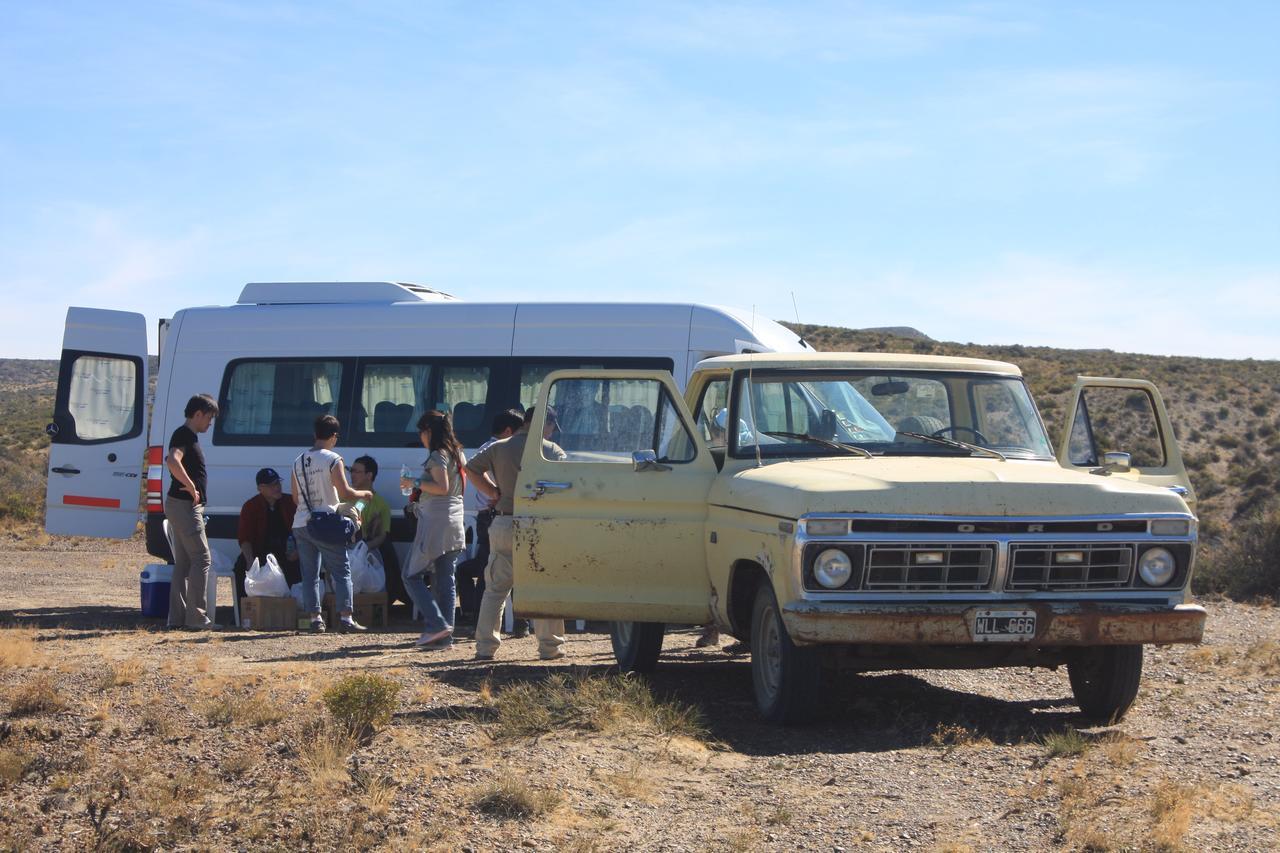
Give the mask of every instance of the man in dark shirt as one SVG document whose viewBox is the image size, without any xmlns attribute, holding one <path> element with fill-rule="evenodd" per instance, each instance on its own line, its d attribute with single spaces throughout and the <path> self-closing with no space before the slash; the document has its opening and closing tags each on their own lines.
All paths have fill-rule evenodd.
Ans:
<svg viewBox="0 0 1280 853">
<path fill-rule="evenodd" d="M 265 561 L 269 554 L 274 555 L 290 586 L 302 580 L 296 549 L 290 541 L 296 506 L 293 496 L 283 493 L 281 476 L 273 468 L 263 468 L 256 473 L 258 493 L 243 504 L 238 521 L 238 540 L 241 553 L 235 564 L 237 595 L 243 599 L 245 595 L 244 579 L 248 568 L 254 560 Z"/>
<path fill-rule="evenodd" d="M 217 403 L 209 394 L 199 394 L 189 400 L 184 411 L 185 423 L 174 431 L 169 443 L 166 465 L 172 479 L 165 501 L 165 517 L 169 524 L 173 549 L 174 568 L 172 577 L 168 623 L 171 628 L 183 627 L 192 630 L 215 630 L 219 627 L 207 614 L 207 584 L 211 561 L 202 508 L 206 502 L 207 473 L 203 454 L 198 442 L 198 434 L 206 432 L 218 413 Z"/>
</svg>

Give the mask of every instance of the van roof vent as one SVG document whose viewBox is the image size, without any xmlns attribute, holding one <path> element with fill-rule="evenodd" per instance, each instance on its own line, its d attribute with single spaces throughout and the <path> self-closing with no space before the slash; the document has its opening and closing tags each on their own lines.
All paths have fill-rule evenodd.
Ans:
<svg viewBox="0 0 1280 853">
<path fill-rule="evenodd" d="M 245 285 L 236 303 L 253 305 L 274 304 L 378 303 L 458 301 L 455 296 L 417 284 L 396 282 L 258 282 Z"/>
</svg>

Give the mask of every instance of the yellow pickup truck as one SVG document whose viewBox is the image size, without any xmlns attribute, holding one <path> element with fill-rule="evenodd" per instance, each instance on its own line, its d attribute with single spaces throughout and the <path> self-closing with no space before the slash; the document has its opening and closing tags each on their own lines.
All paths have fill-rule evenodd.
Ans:
<svg viewBox="0 0 1280 853">
<path fill-rule="evenodd" d="M 715 624 L 750 645 L 754 694 L 762 717 L 780 723 L 804 722 L 821 706 L 823 680 L 843 672 L 909 668 L 1066 667 L 1074 696 L 1089 718 L 1115 721 L 1129 709 L 1139 689 L 1144 645 L 1201 641 L 1206 612 L 1185 600 L 1193 568 L 1197 531 L 1193 496 L 1163 403 L 1154 385 L 1138 380 L 1082 377 L 1077 381 L 1056 452 L 1017 366 L 978 359 L 884 354 L 787 354 L 716 357 L 699 364 L 682 399 L 670 375 L 656 370 L 560 371 L 546 377 L 531 431 L 543 430 L 548 404 L 557 412 L 554 439 L 567 458 L 548 459 L 539 442 L 528 443 L 515 499 L 515 582 L 522 614 L 610 620 L 617 662 L 624 671 L 648 671 L 658 663 L 666 624 Z"/>
</svg>

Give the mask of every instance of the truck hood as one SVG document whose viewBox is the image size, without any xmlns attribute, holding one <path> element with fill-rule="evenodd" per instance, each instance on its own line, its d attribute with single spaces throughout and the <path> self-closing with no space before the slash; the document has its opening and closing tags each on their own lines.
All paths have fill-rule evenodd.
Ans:
<svg viewBox="0 0 1280 853">
<path fill-rule="evenodd" d="M 1190 512 L 1181 497 L 1168 490 L 1116 476 L 1102 476 L 1068 470 L 1051 461 L 1007 461 L 985 458 L 901 457 L 850 458 L 779 461 L 717 478 L 709 496 L 712 504 L 796 519 L 807 513 L 855 513 L 989 517 L 1015 517 Z"/>
</svg>

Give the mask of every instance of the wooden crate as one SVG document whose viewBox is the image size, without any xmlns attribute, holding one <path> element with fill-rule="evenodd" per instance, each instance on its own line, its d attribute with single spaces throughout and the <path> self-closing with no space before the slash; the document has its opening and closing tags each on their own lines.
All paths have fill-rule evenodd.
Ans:
<svg viewBox="0 0 1280 853">
<path fill-rule="evenodd" d="M 386 591 L 377 593 L 362 593 L 354 595 L 353 606 L 353 613 L 357 622 L 367 627 L 386 627 L 388 623 L 388 599 Z M 323 602 L 324 617 L 328 626 L 333 629 L 339 617 L 335 610 L 335 596 L 331 593 L 325 596 Z"/>
<path fill-rule="evenodd" d="M 297 605 L 293 596 L 275 597 L 249 596 L 241 599 L 241 626 L 247 625 L 253 630 L 294 630 L 297 623 Z"/>
</svg>

